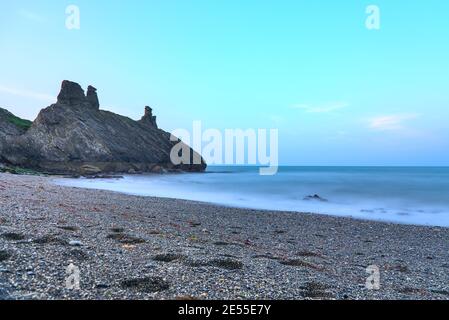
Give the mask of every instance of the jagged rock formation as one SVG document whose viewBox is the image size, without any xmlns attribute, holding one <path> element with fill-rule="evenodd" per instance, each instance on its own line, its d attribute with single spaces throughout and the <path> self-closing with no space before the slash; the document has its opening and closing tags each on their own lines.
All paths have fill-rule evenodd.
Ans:
<svg viewBox="0 0 449 320">
<path fill-rule="evenodd" d="M 140 122 L 147 125 L 157 128 L 157 121 L 156 123 L 157 117 L 152 115 L 152 110 L 153 109 L 148 106 L 146 106 L 144 110 L 145 110 L 144 116 L 141 118 Z"/>
<path fill-rule="evenodd" d="M 97 94 L 97 89 L 92 86 L 88 86 L 86 98 L 87 98 L 87 100 L 93 108 L 98 109 L 99 109 L 100 106 L 99 101 Z"/>
<path fill-rule="evenodd" d="M 86 95 L 79 84 L 68 81 L 63 81 L 56 103 L 42 110 L 29 129 L 22 129 L 6 124 L 5 118 L 0 112 L 0 161 L 17 166 L 57 173 L 94 174 L 105 172 L 159 172 L 164 170 L 203 171 L 207 166 L 201 158 L 201 164 L 188 164 L 174 165 L 170 159 L 170 153 L 173 147 L 177 142 L 170 141 L 170 134 L 157 128 L 156 119 L 149 107 L 145 107 L 145 113 L 141 120 L 137 121 L 106 111 L 101 110 L 95 87 L 89 86 Z M 192 149 L 188 148 L 191 154 L 191 159 L 200 157 Z"/>
</svg>

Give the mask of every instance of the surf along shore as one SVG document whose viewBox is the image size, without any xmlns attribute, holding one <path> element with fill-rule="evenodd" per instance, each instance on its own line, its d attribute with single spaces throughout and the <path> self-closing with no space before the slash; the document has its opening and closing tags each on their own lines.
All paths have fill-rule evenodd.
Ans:
<svg viewBox="0 0 449 320">
<path fill-rule="evenodd" d="M 51 177 L 24 176 L 0 173 L 0 299 L 449 299 L 449 228 L 402 225 L 312 214 L 263 211 L 231 208 L 190 201 L 134 196 L 106 191 L 64 187 L 53 184 Z M 380 273 L 380 290 L 370 290 L 366 287 L 367 267 L 378 266 Z M 75 268 L 79 269 L 79 289 L 68 289 L 66 279 Z"/>
</svg>

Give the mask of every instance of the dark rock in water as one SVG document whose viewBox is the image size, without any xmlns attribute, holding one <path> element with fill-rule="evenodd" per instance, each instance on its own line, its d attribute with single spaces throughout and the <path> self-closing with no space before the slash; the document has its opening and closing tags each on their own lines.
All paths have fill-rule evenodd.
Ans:
<svg viewBox="0 0 449 320">
<path fill-rule="evenodd" d="M 101 174 L 97 175 L 90 175 L 85 178 L 89 179 L 123 179 L 124 177 L 120 175 L 114 175 Z"/>
<path fill-rule="evenodd" d="M 79 84 L 68 81 L 63 81 L 56 103 L 42 110 L 29 128 L 18 117 L 13 118 L 20 124 L 11 124 L 10 117 L 14 116 L 5 110 L 0 113 L 0 162 L 16 166 L 58 174 L 87 175 L 98 175 L 102 173 L 131 172 L 163 172 L 171 170 L 196 171 L 204 171 L 207 165 L 201 157 L 194 151 L 188 147 L 184 148 L 190 152 L 190 159 L 200 159 L 197 164 L 193 163 L 176 165 L 171 162 L 170 155 L 172 148 L 180 141 L 170 141 L 171 134 L 158 128 L 151 108 L 146 107 L 144 116 L 138 121 L 106 111 L 100 110 L 96 89 L 90 85 L 87 91 L 87 97 Z"/>
<path fill-rule="evenodd" d="M 311 196 L 313 195 L 306 196 L 303 200 L 308 201 L 315 201 L 328 202 L 328 200 L 321 197 L 319 195 L 315 194 L 315 195 Z"/>
</svg>

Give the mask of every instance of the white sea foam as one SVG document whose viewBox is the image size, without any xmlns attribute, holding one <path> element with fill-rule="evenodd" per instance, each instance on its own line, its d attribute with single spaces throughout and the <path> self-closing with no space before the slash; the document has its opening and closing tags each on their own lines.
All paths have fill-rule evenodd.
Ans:
<svg viewBox="0 0 449 320">
<path fill-rule="evenodd" d="M 230 206 L 281 211 L 309 212 L 341 216 L 350 216 L 364 219 L 390 221 L 401 223 L 440 226 L 449 227 L 449 168 L 328 167 L 282 167 L 276 176 L 260 176 L 256 167 L 213 167 L 203 174 L 145 175 L 128 175 L 121 179 L 57 179 L 56 183 L 69 186 L 109 190 L 137 195 L 173 198 L 202 201 Z M 303 200 L 307 196 L 317 194 L 329 202 Z"/>
</svg>

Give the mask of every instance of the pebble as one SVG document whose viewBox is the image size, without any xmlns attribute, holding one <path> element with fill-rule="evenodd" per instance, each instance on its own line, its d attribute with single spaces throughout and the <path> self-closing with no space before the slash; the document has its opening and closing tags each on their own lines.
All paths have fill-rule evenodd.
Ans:
<svg viewBox="0 0 449 320">
<path fill-rule="evenodd" d="M 79 247 L 83 246 L 83 243 L 80 241 L 77 240 L 73 240 L 69 242 L 69 244 L 70 246 Z"/>
</svg>

